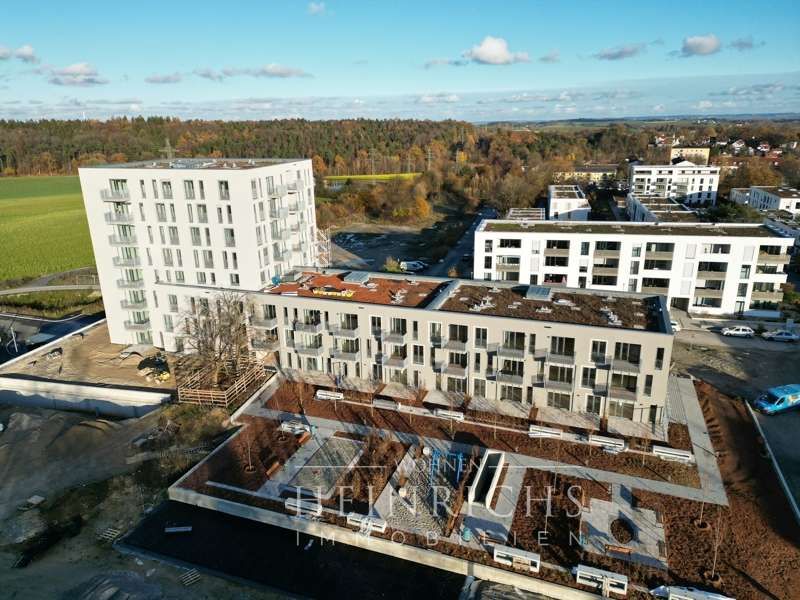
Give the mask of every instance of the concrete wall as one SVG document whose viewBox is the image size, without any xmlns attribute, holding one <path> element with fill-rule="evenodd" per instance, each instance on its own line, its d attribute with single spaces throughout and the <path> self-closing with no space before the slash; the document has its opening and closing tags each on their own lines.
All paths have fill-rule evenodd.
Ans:
<svg viewBox="0 0 800 600">
<path fill-rule="evenodd" d="M 324 542 L 344 543 L 349 545 L 456 573 L 472 576 L 478 579 L 509 585 L 525 590 L 564 600 L 596 600 L 601 596 L 493 567 L 449 556 L 438 552 L 374 537 L 364 537 L 357 532 L 329 524 L 295 517 L 200 494 L 193 491 L 172 486 L 168 491 L 169 499 L 276 526 L 322 538 Z"/>
<path fill-rule="evenodd" d="M 31 406 L 59 410 L 74 410 L 116 417 L 139 417 L 170 401 L 171 395 L 169 390 L 144 391 L 115 387 L 108 387 L 35 380 L 3 375 L 0 379 L 0 402 L 20 406 Z"/>
</svg>

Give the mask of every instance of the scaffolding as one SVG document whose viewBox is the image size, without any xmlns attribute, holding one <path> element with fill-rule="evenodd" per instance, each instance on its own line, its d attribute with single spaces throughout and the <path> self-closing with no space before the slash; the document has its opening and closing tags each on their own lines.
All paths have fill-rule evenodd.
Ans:
<svg viewBox="0 0 800 600">
<path fill-rule="evenodd" d="M 318 228 L 316 231 L 314 243 L 316 252 L 316 266 L 323 268 L 330 267 L 331 265 L 331 253 L 330 228 L 327 228 L 323 231 Z"/>
</svg>

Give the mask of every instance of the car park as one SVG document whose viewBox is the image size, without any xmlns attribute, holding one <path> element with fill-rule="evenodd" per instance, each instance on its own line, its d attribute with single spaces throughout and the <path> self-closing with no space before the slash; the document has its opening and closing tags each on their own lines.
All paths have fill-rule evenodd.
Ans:
<svg viewBox="0 0 800 600">
<path fill-rule="evenodd" d="M 747 326 L 736 326 L 734 327 L 727 327 L 723 328 L 721 332 L 723 336 L 730 337 L 736 337 L 753 338 L 756 332 L 751 328 Z"/>
<path fill-rule="evenodd" d="M 670 322 L 673 333 L 678 333 L 682 328 L 680 324 L 677 320 L 671 320 Z"/>
<path fill-rule="evenodd" d="M 753 403 L 755 409 L 765 414 L 769 415 L 781 413 L 800 406 L 800 384 L 792 384 L 788 385 L 778 386 L 769 389 L 763 394 L 756 399 Z"/>
<path fill-rule="evenodd" d="M 783 342 L 798 342 L 800 339 L 800 335 L 799 335 L 787 330 L 775 330 L 771 331 L 763 332 L 762 336 L 765 340 Z"/>
</svg>

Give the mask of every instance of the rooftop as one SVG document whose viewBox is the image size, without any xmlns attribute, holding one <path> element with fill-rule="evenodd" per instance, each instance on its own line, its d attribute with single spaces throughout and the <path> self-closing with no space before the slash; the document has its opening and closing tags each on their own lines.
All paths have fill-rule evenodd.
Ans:
<svg viewBox="0 0 800 600">
<path fill-rule="evenodd" d="M 583 193 L 580 188 L 580 187 L 572 185 L 551 185 L 548 189 L 548 194 L 551 199 L 578 199 L 584 197 Z"/>
<path fill-rule="evenodd" d="M 781 198 L 800 198 L 800 190 L 793 188 L 788 187 L 768 186 L 752 186 L 755 188 L 766 191 L 772 194 Z"/>
<path fill-rule="evenodd" d="M 320 298 L 360 303 L 390 305 L 409 307 L 424 307 L 433 296 L 434 292 L 449 280 L 443 279 L 418 278 L 411 276 L 384 277 L 368 272 L 323 272 L 302 272 L 295 281 L 285 281 L 267 291 L 271 294 Z"/>
<path fill-rule="evenodd" d="M 475 312 L 480 314 L 543 321 L 550 321 L 595 326 L 662 331 L 660 308 L 661 304 L 657 296 L 625 295 L 604 292 L 530 286 L 506 286 L 474 284 L 462 282 L 441 306 L 440 310 L 456 312 Z M 531 289 L 537 292 L 542 289 L 543 294 L 530 293 Z"/>
<path fill-rule="evenodd" d="M 163 158 L 144 161 L 139 161 L 124 163 L 117 163 L 89 166 L 80 168 L 95 168 L 108 169 L 119 168 L 142 169 L 173 170 L 243 170 L 294 162 L 305 159 L 299 158 L 255 158 L 251 159 L 233 158 L 183 158 L 167 159 Z"/>
<path fill-rule="evenodd" d="M 584 222 L 580 221 L 560 222 L 555 221 L 539 222 L 521 222 L 494 220 L 483 220 L 477 231 L 520 233 L 556 233 L 567 234 L 574 233 L 608 235 L 649 235 L 672 236 L 713 236 L 754 237 L 769 238 L 782 237 L 764 226 L 757 224 L 712 223 L 684 223 L 614 222 Z"/>
<path fill-rule="evenodd" d="M 339 301 L 405 307 L 542 321 L 549 321 L 584 325 L 655 331 L 665 331 L 660 312 L 661 304 L 658 297 L 640 294 L 523 285 L 498 282 L 487 282 L 408 275 L 379 274 L 370 272 L 328 270 L 324 272 L 305 271 L 294 281 L 283 282 L 265 292 L 269 294 L 329 299 Z"/>
<path fill-rule="evenodd" d="M 616 172 L 617 168 L 617 164 L 587 164 L 585 165 L 577 165 L 570 171 L 575 172 L 588 172 L 593 173 Z"/>
</svg>

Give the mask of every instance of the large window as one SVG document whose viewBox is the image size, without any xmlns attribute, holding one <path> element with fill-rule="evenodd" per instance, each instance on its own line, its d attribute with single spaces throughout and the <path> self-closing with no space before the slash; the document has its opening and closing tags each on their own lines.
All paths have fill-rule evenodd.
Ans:
<svg viewBox="0 0 800 600">
<path fill-rule="evenodd" d="M 475 341 L 474 343 L 476 348 L 487 348 L 487 328 L 475 327 Z"/>
<path fill-rule="evenodd" d="M 554 392 L 548 392 L 547 401 L 547 405 L 550 407 L 558 408 L 566 410 L 571 410 L 571 398 L 570 394 Z"/>
<path fill-rule="evenodd" d="M 522 403 L 522 388 L 514 386 L 506 385 L 501 385 L 501 400 L 507 401 L 518 402 Z"/>
<path fill-rule="evenodd" d="M 632 420 L 634 415 L 634 409 L 635 403 L 616 399 L 608 399 L 608 412 L 609 416 L 630 419 Z"/>
<path fill-rule="evenodd" d="M 475 379 L 473 385 L 473 394 L 475 397 L 486 398 L 486 381 L 481 379 Z"/>
<path fill-rule="evenodd" d="M 521 239 L 499 239 L 499 248 L 521 248 Z"/>
<path fill-rule="evenodd" d="M 625 361 L 634 364 L 639 364 L 641 352 L 641 345 L 627 343 L 617 342 L 615 346 L 615 351 L 614 356 L 615 360 Z"/>
<path fill-rule="evenodd" d="M 562 337 L 555 336 L 551 338 L 551 345 L 550 350 L 552 354 L 569 357 L 574 356 L 574 350 L 575 342 L 574 338 Z"/>
<path fill-rule="evenodd" d="M 553 382 L 563 383 L 568 384 L 572 383 L 573 370 L 569 367 L 551 365 L 549 369 L 549 380 Z"/>
<path fill-rule="evenodd" d="M 586 412 L 589 413 L 598 415 L 601 414 L 602 400 L 601 396 L 592 395 L 588 395 L 586 401 Z"/>
</svg>

